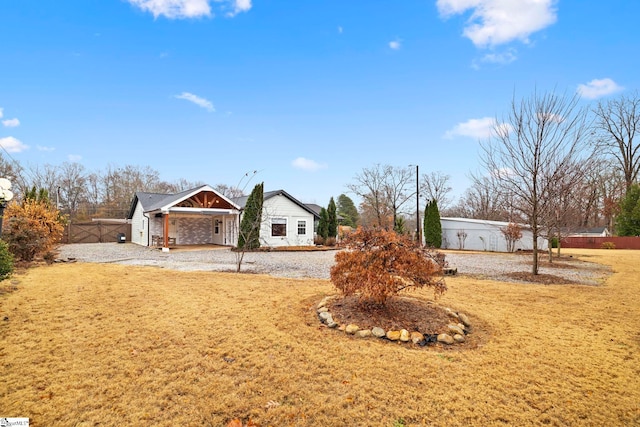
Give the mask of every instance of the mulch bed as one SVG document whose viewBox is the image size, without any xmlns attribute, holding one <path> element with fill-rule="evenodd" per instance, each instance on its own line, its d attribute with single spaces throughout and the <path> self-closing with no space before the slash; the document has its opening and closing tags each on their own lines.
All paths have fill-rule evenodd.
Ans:
<svg viewBox="0 0 640 427">
<path fill-rule="evenodd" d="M 424 334 L 433 334 L 446 332 L 447 326 L 451 321 L 444 309 L 431 302 L 407 297 L 396 297 L 389 300 L 385 305 L 367 304 L 360 303 L 355 296 L 349 296 L 328 301 L 327 307 L 338 324 L 356 324 L 362 329 L 370 329 L 377 326 L 387 331 L 405 329 L 412 331 L 418 331 Z"/>
</svg>

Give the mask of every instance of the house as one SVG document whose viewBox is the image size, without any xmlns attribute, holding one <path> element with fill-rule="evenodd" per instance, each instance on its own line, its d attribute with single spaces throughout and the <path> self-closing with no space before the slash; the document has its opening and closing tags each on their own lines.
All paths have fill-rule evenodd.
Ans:
<svg viewBox="0 0 640 427">
<path fill-rule="evenodd" d="M 595 227 L 593 228 L 587 228 L 579 229 L 575 231 L 568 235 L 568 237 L 610 237 L 611 235 L 607 227 Z"/>
<path fill-rule="evenodd" d="M 162 246 L 163 250 L 168 252 L 170 245 L 187 245 L 210 244 L 234 246 L 237 242 L 239 218 L 241 207 L 206 184 L 199 187 L 174 194 L 167 194 L 143 192 L 137 192 L 133 198 L 128 216 L 131 222 L 131 241 L 142 246 Z"/>
<path fill-rule="evenodd" d="M 290 246 L 314 246 L 314 224 L 319 219 L 319 215 L 307 205 L 302 203 L 283 190 L 264 192 L 262 222 L 260 232 L 260 240 L 261 246 L 273 247 Z M 232 199 L 241 209 L 245 206 L 248 196 Z"/>
<path fill-rule="evenodd" d="M 316 217 L 315 221 L 314 222 L 314 231 L 317 233 L 318 226 L 320 217 L 320 213 L 323 207 L 317 204 L 309 203 L 305 204 L 305 206 L 306 206 L 313 211 Z M 344 222 L 345 218 L 341 215 L 337 213 L 336 214 L 336 218 L 338 225 L 342 224 Z"/>
<path fill-rule="evenodd" d="M 447 249 L 460 249 L 481 251 L 508 252 L 507 247 L 507 242 L 501 230 L 510 223 L 504 222 L 463 218 L 441 218 L 442 236 L 442 248 Z M 533 240 L 532 233 L 527 225 L 521 225 L 522 238 L 515 243 L 514 250 L 533 250 Z M 548 240 L 538 236 L 538 248 L 542 250 L 548 249 Z"/>
<path fill-rule="evenodd" d="M 137 192 L 133 198 L 128 216 L 132 231 L 131 242 L 144 246 L 161 246 L 164 252 L 174 245 L 197 245 L 208 244 L 232 246 L 237 245 L 241 215 L 248 197 L 230 199 L 219 193 L 207 184 L 199 187 L 174 194 Z M 283 190 L 264 192 L 262 223 L 260 230 L 261 245 L 270 247 L 285 246 L 314 246 L 314 226 L 317 216 L 313 211 Z"/>
</svg>

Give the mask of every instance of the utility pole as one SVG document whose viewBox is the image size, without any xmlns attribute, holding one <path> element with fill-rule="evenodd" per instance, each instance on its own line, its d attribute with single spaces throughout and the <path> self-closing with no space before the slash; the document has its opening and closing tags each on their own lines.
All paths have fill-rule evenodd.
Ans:
<svg viewBox="0 0 640 427">
<path fill-rule="evenodd" d="M 420 214 L 419 191 L 419 167 L 420 166 L 416 165 L 416 209 L 417 227 L 417 231 L 418 245 L 422 247 L 422 237 L 420 219 Z"/>
</svg>

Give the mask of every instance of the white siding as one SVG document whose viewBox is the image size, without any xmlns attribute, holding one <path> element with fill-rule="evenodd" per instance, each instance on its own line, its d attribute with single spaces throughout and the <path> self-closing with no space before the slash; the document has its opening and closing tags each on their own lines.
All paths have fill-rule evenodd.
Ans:
<svg viewBox="0 0 640 427">
<path fill-rule="evenodd" d="M 442 234 L 442 249 L 460 249 L 482 251 L 507 252 L 507 243 L 500 229 L 508 224 L 507 222 L 487 221 L 459 218 L 441 218 Z M 523 236 L 519 241 L 515 243 L 515 250 L 533 250 L 533 239 L 531 231 L 526 229 L 522 229 Z M 538 238 L 538 248 L 545 251 L 548 247 L 548 243 L 546 239 Z M 462 247 L 458 233 L 462 234 L 463 232 L 467 235 L 464 241 L 464 247 Z"/>
<path fill-rule="evenodd" d="M 131 242 L 139 245 L 148 246 L 148 218 L 143 215 L 143 211 L 142 207 L 140 203 L 138 203 L 134 211 L 134 213 L 131 219 Z"/>
<path fill-rule="evenodd" d="M 260 233 L 261 246 L 277 247 L 282 246 L 314 246 L 314 240 L 313 230 L 314 224 L 314 216 L 310 213 L 283 195 L 278 195 L 265 200 L 263 206 L 263 215 Z M 272 236 L 272 220 L 276 218 L 286 219 L 286 236 Z M 303 236 L 298 234 L 298 221 L 304 221 L 306 224 L 306 232 Z"/>
</svg>

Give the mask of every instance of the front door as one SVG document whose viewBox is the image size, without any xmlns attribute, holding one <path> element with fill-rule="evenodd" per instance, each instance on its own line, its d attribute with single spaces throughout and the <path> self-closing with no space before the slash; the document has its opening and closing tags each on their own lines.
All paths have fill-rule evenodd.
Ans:
<svg viewBox="0 0 640 427">
<path fill-rule="evenodd" d="M 226 222 L 225 245 L 236 246 L 237 242 L 237 227 L 235 219 L 227 219 Z"/>
<path fill-rule="evenodd" d="M 168 235 L 169 239 L 175 239 L 175 244 L 179 243 L 178 242 L 178 231 L 179 221 L 178 219 L 174 217 L 170 217 L 169 220 L 169 226 Z"/>
</svg>

